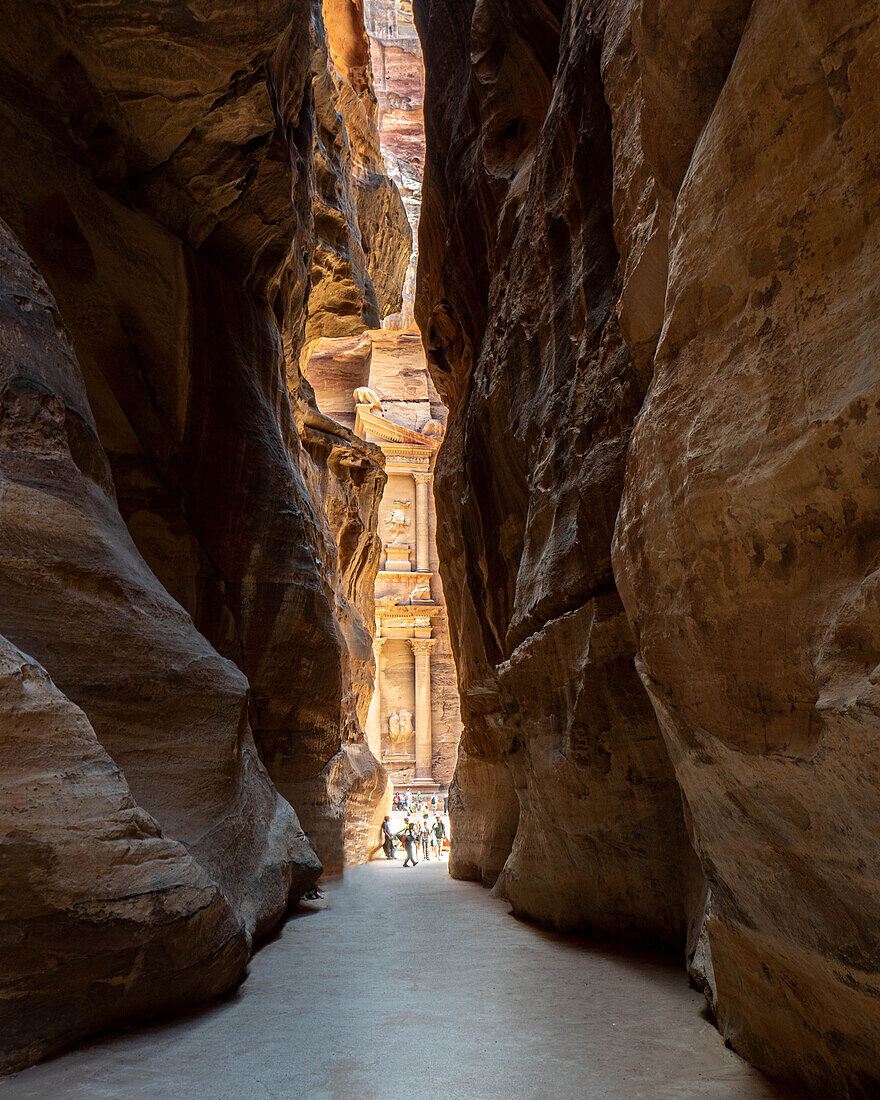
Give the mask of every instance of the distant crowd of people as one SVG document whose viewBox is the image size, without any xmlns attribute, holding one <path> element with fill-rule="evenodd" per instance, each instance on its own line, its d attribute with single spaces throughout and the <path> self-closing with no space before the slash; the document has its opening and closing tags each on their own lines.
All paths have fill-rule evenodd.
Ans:
<svg viewBox="0 0 880 1100">
<path fill-rule="evenodd" d="M 421 818 L 406 816 L 402 830 L 395 832 L 391 824 L 390 816 L 386 815 L 382 825 L 382 845 L 386 859 L 395 859 L 396 842 L 402 846 L 405 852 L 404 867 L 415 866 L 421 860 L 440 859 L 448 843 L 445 824 L 440 816 L 435 815 L 432 820 L 428 812 L 424 812 Z"/>
<path fill-rule="evenodd" d="M 422 813 L 427 810 L 433 811 L 435 814 L 441 808 L 445 813 L 448 808 L 446 798 L 435 794 L 427 795 L 407 791 L 405 792 L 395 792 L 392 801 L 392 810 L 407 813 Z"/>
</svg>

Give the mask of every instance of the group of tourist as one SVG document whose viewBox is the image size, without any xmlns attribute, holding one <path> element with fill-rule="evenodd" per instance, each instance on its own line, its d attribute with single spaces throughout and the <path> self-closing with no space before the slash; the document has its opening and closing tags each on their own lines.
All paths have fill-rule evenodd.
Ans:
<svg viewBox="0 0 880 1100">
<path fill-rule="evenodd" d="M 421 813 L 427 810 L 436 813 L 439 808 L 446 810 L 446 799 L 434 793 L 430 795 L 408 792 L 395 792 L 392 801 L 392 810 L 407 813 Z"/>
<path fill-rule="evenodd" d="M 395 842 L 399 843 L 405 851 L 404 867 L 415 866 L 422 859 L 428 861 L 432 858 L 440 859 L 448 843 L 445 824 L 440 816 L 435 815 L 433 821 L 425 811 L 422 818 L 406 816 L 402 830 L 394 832 L 391 822 L 390 816 L 386 815 L 381 828 L 383 847 L 386 859 L 395 859 Z"/>
</svg>

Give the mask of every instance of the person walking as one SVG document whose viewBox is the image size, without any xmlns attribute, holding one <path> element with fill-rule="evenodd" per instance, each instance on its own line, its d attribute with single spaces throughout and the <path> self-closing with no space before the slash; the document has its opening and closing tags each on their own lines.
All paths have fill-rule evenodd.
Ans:
<svg viewBox="0 0 880 1100">
<path fill-rule="evenodd" d="M 390 817 L 386 815 L 381 827 L 382 843 L 386 859 L 394 859 L 394 836 L 390 824 Z"/>
<path fill-rule="evenodd" d="M 410 821 L 408 817 L 404 817 L 404 829 L 397 834 L 397 839 L 401 840 L 404 846 L 406 853 L 406 857 L 403 863 L 403 867 L 412 866 L 417 865 L 418 861 L 415 857 L 414 849 L 417 832 L 416 828 Z"/>
<path fill-rule="evenodd" d="M 420 825 L 420 837 L 425 861 L 431 860 L 429 853 L 430 849 L 431 832 L 427 812 L 424 812 L 423 819 Z"/>
<path fill-rule="evenodd" d="M 433 827 L 433 836 L 438 858 L 442 857 L 443 843 L 446 836 L 445 826 L 441 818 L 438 815 L 435 819 Z"/>
</svg>

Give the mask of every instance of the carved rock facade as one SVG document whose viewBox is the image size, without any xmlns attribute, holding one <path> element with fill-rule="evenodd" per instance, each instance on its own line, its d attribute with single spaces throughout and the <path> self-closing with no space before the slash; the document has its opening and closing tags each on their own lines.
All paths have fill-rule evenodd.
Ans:
<svg viewBox="0 0 880 1100">
<path fill-rule="evenodd" d="M 445 409 L 430 382 L 419 332 L 388 329 L 363 333 L 359 338 L 319 341 L 304 368 L 321 408 L 336 421 L 382 448 L 387 476 L 377 530 L 384 546 L 375 588 L 375 686 L 364 726 L 373 754 L 382 761 L 396 787 L 445 794 L 453 773 L 461 730 L 455 669 L 451 650 L 443 590 L 437 570 L 436 521 L 432 490 L 433 466 L 445 420 Z"/>
<path fill-rule="evenodd" d="M 876 4 L 762 0 L 529 4 L 505 0 L 428 0 L 416 8 L 426 62 L 427 162 L 422 213 L 417 313 L 436 385 L 451 408 L 438 466 L 438 527 L 465 727 L 453 796 L 453 873 L 497 883 L 517 911 L 558 926 L 684 944 L 726 1039 L 758 1065 L 823 1095 L 872 1096 L 880 1087 L 880 894 L 870 873 L 875 852 L 878 614 L 877 321 L 878 98 L 872 73 L 880 42 Z"/>
</svg>

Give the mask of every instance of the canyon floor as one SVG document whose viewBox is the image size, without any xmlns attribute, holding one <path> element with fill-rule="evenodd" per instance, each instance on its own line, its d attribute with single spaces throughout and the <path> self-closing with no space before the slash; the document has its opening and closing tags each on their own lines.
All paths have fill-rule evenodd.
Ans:
<svg viewBox="0 0 880 1100">
<path fill-rule="evenodd" d="M 476 885 L 451 880 L 443 863 L 420 863 L 414 870 L 383 862 L 356 869 L 329 887 L 323 902 L 307 904 L 254 956 L 247 979 L 236 994 L 187 1017 L 106 1037 L 0 1083 L 3 1100 L 46 1097 L 157 1100 L 225 1100 L 266 1097 L 299 1100 L 421 1100 L 428 1097 L 527 1100 L 552 1097 L 561 1100 L 710 1097 L 743 1100 L 791 1097 L 730 1051 L 704 1016 L 703 997 L 689 988 L 680 968 L 641 955 L 563 940 L 510 917 L 504 904 Z"/>
</svg>

